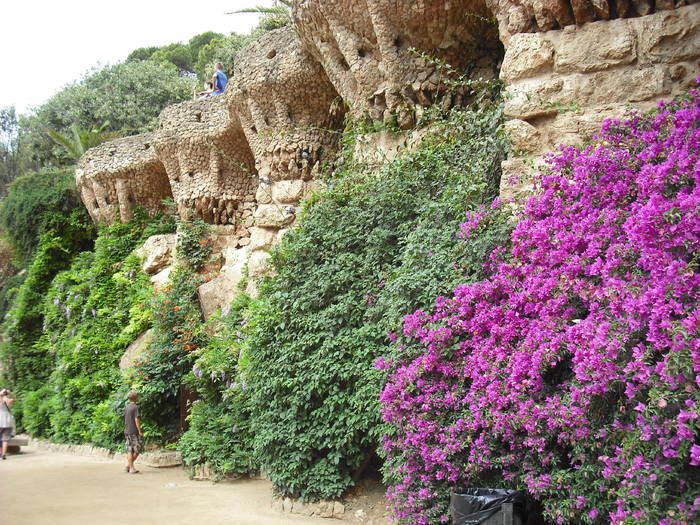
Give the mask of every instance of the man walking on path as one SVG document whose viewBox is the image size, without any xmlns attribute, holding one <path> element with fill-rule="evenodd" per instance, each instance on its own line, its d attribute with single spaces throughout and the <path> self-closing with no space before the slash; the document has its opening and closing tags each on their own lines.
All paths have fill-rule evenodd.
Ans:
<svg viewBox="0 0 700 525">
<path fill-rule="evenodd" d="M 143 449 L 144 442 L 143 435 L 141 428 L 141 422 L 137 403 L 139 399 L 139 393 L 131 389 L 127 396 L 130 402 L 126 407 L 124 419 L 125 423 L 125 430 L 127 461 L 126 472 L 136 474 L 140 472 L 134 468 L 134 463 Z"/>
</svg>

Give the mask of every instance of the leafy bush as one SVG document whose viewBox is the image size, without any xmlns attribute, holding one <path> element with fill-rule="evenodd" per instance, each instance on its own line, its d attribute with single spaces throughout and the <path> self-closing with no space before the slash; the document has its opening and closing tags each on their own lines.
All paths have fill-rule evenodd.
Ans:
<svg viewBox="0 0 700 525">
<path fill-rule="evenodd" d="M 192 81 L 179 75 L 176 67 L 153 61 L 131 61 L 90 72 L 83 79 L 66 87 L 52 97 L 32 114 L 20 117 L 20 126 L 25 134 L 23 146 L 43 166 L 59 166 L 72 162 L 44 131 L 50 129 L 66 134 L 72 124 L 83 130 L 99 129 L 107 122 L 110 131 L 125 131 L 132 133 L 155 130 L 159 113 L 168 105 L 188 99 L 191 95 Z"/>
<path fill-rule="evenodd" d="M 464 278 L 464 272 L 480 277 L 485 256 L 508 235 L 506 212 L 492 222 L 494 228 L 488 239 L 467 249 L 454 250 L 454 243 L 444 242 L 456 234 L 466 208 L 479 210 L 479 205 L 492 199 L 497 193 L 500 162 L 504 146 L 499 105 L 475 105 L 473 110 L 453 112 L 448 121 L 437 123 L 415 152 L 408 151 L 375 174 L 354 163 L 348 155 L 342 160 L 343 168 L 328 181 L 330 189 L 307 205 L 298 227 L 287 234 L 271 260 L 276 276 L 262 285 L 259 298 L 250 308 L 245 341 L 248 365 L 245 369 L 251 392 L 255 454 L 279 492 L 308 499 L 338 497 L 353 483 L 353 476 L 380 441 L 378 396 L 383 375 L 371 366 L 375 359 L 387 351 L 387 329 L 434 294 L 448 291 Z M 437 235 L 442 239 L 431 251 L 430 237 Z"/>
<path fill-rule="evenodd" d="M 180 262 L 196 272 L 202 269 L 212 253 L 212 249 L 206 236 L 209 230 L 209 225 L 200 219 L 190 222 L 181 222 L 177 239 L 177 251 Z"/>
<path fill-rule="evenodd" d="M 72 171 L 34 173 L 18 178 L 10 185 L 8 194 L 0 206 L 0 225 L 12 248 L 19 265 L 23 266 L 28 263 L 35 252 L 42 236 L 49 232 L 60 232 L 62 236 L 71 236 L 89 240 L 95 235 L 91 220 L 75 188 L 74 175 Z M 90 244 L 84 244 L 82 249 L 87 249 Z"/>
<path fill-rule="evenodd" d="M 29 404 L 23 405 L 25 425 L 32 434 L 66 442 L 87 442 L 112 447 L 120 443 L 123 425 L 116 410 L 125 397 L 115 398 L 114 394 L 124 388 L 118 366 L 119 360 L 127 346 L 150 325 L 149 311 L 143 308 L 149 297 L 148 277 L 140 272 L 140 262 L 131 252 L 143 239 L 144 227 L 151 218 L 139 213 L 136 219 L 128 225 L 116 224 L 102 231 L 95 244 L 95 252 L 84 252 L 75 257 L 69 269 L 55 276 L 41 304 L 41 335 L 32 347 L 34 353 L 46 356 L 46 375 L 50 374 L 45 386 L 26 396 Z M 38 406 L 33 400 L 37 395 L 41 402 Z"/>
<path fill-rule="evenodd" d="M 194 357 L 193 351 L 205 345 L 209 339 L 201 316 L 196 293 L 203 281 L 202 277 L 185 268 L 177 268 L 171 273 L 169 284 L 162 290 L 155 293 L 151 302 L 151 309 L 153 313 L 153 334 L 152 339 L 145 352 L 135 365 L 132 376 L 128 380 L 129 385 L 141 393 L 140 407 L 144 417 L 151 426 L 147 426 L 146 436 L 163 440 L 171 440 L 179 431 L 179 409 L 180 391 L 183 377 L 190 371 Z"/>
<path fill-rule="evenodd" d="M 199 465 L 207 464 L 214 477 L 218 478 L 233 475 L 254 473 L 259 469 L 252 450 L 253 436 L 251 430 L 251 405 L 246 380 L 241 374 L 238 360 L 243 358 L 241 343 L 241 328 L 246 322 L 242 312 L 248 306 L 249 298 L 243 294 L 236 299 L 229 313 L 222 317 L 217 335 L 212 338 L 207 346 L 195 351 L 196 359 L 191 373 L 185 378 L 188 387 L 198 392 L 201 398 L 192 405 L 189 420 L 189 427 L 178 443 L 186 466 L 191 469 Z"/>
<path fill-rule="evenodd" d="M 700 162 L 700 92 L 694 90 L 689 101 L 661 105 L 655 114 L 606 123 L 596 143 L 584 149 L 566 148 L 551 160 L 550 170 L 542 175 L 537 195 L 531 198 L 512 236 L 512 248 L 494 251 L 491 277 L 480 282 L 458 286 L 450 299 L 440 297 L 432 314 L 420 309 L 404 319 L 406 356 L 393 363 L 377 363 L 393 370 L 382 396 L 384 418 L 392 427 L 384 439 L 394 516 L 406 524 L 447 521 L 448 492 L 458 486 L 508 486 L 526 489 L 544 504 L 549 520 L 558 523 L 689 523 L 698 520 L 700 447 L 697 442 L 700 395 L 697 373 L 700 361 L 698 300 L 700 287 L 697 256 L 700 240 L 698 169 Z M 473 214 L 463 227 L 467 243 L 483 217 Z"/>
</svg>

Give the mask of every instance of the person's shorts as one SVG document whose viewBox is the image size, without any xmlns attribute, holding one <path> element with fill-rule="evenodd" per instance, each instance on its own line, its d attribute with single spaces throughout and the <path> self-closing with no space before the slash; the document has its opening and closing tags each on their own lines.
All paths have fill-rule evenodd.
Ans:
<svg viewBox="0 0 700 525">
<path fill-rule="evenodd" d="M 2 427 L 4 428 L 0 428 L 0 441 L 8 441 L 11 439 L 12 435 L 12 427 Z"/>
<path fill-rule="evenodd" d="M 142 452 L 144 445 L 144 441 L 143 436 L 139 435 L 126 435 L 126 449 L 127 453 L 138 454 Z"/>
</svg>

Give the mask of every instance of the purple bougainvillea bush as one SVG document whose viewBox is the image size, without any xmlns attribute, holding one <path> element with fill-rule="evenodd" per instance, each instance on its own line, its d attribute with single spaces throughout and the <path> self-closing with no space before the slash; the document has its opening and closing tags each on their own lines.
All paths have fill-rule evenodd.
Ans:
<svg viewBox="0 0 700 525">
<path fill-rule="evenodd" d="M 438 298 L 433 312 L 418 311 L 406 317 L 397 360 L 378 360 L 377 367 L 389 369 L 388 382 L 381 396 L 388 432 L 384 439 L 389 496 L 396 518 L 405 523 L 447 523 L 449 493 L 453 488 L 485 485 L 526 489 L 544 505 L 547 520 L 558 523 L 692 523 L 700 518 L 700 379 L 699 296 L 700 284 L 700 110 L 698 89 L 681 100 L 661 105 L 651 114 L 605 123 L 599 136 L 586 149 L 566 148 L 553 158 L 521 216 L 508 249 L 497 250 L 491 257 L 492 275 L 488 280 L 455 288 L 453 298 Z M 469 217 L 462 230 L 465 243 L 486 212 Z"/>
</svg>

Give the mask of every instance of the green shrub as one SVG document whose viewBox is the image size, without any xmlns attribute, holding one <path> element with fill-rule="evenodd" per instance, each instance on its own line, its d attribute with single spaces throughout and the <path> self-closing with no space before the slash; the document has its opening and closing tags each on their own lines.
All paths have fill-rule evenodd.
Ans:
<svg viewBox="0 0 700 525">
<path fill-rule="evenodd" d="M 245 379 L 241 374 L 239 361 L 242 356 L 240 340 L 241 326 L 245 321 L 242 313 L 248 305 L 250 299 L 243 293 L 234 302 L 228 314 L 214 322 L 219 325 L 217 335 L 211 338 L 206 346 L 195 351 L 196 361 L 185 381 L 189 388 L 198 392 L 201 398 L 192 405 L 189 421 L 189 427 L 178 443 L 186 465 L 190 470 L 199 465 L 207 464 L 214 476 L 218 478 L 233 474 L 251 474 L 259 469 L 253 454 L 251 426 L 251 408 L 249 392 Z"/>
<path fill-rule="evenodd" d="M 24 401 L 21 405 L 24 425 L 32 434 L 63 442 L 87 442 L 112 448 L 121 444 L 123 425 L 120 421 L 125 395 L 125 386 L 118 367 L 119 359 L 128 345 L 151 324 L 150 311 L 147 307 L 150 295 L 148 277 L 140 271 L 140 261 L 131 253 L 142 241 L 152 219 L 140 211 L 131 224 L 114 224 L 100 233 L 93 252 L 84 252 L 72 258 L 70 268 L 46 280 L 45 292 L 32 305 L 40 329 L 21 348 L 14 339 L 10 344 L 10 356 L 16 356 L 22 350 L 25 355 L 21 372 L 25 373 L 26 363 L 39 364 L 44 368 L 39 370 L 32 368 L 21 382 Z M 14 330 L 21 335 L 27 335 L 27 329 L 15 325 Z M 25 289 L 28 294 L 38 289 L 36 281 Z M 155 219 L 156 229 L 163 227 L 163 220 Z M 21 310 L 21 295 L 16 302 L 15 310 Z M 12 360 L 11 372 L 18 369 L 17 364 Z M 33 266 L 41 260 L 41 249 Z M 31 269 L 26 283 L 33 277 Z"/>
<path fill-rule="evenodd" d="M 57 232 L 63 237 L 73 236 L 79 244 L 78 248 L 88 249 L 94 234 L 92 222 L 75 188 L 74 175 L 72 171 L 36 173 L 17 178 L 9 187 L 8 194 L 0 206 L 0 225 L 13 250 L 13 253 L 21 267 L 28 263 L 36 251 L 41 237 L 49 232 Z"/>
<path fill-rule="evenodd" d="M 141 410 L 145 419 L 152 424 L 149 437 L 163 441 L 169 441 L 179 433 L 179 404 L 182 379 L 190 371 L 194 356 L 193 351 L 207 344 L 209 336 L 205 329 L 197 298 L 197 288 L 203 283 L 203 277 L 186 268 L 176 268 L 170 275 L 170 282 L 164 289 L 154 294 L 150 307 L 153 313 L 153 337 L 145 353 L 137 362 L 128 381 L 129 385 L 141 393 Z"/>
<path fill-rule="evenodd" d="M 400 328 L 402 315 L 430 304 L 433 297 L 449 291 L 459 282 L 481 277 L 490 251 L 507 240 L 510 229 L 508 213 L 498 212 L 482 238 L 466 247 L 456 248 L 453 241 L 468 210 L 475 211 L 497 195 L 501 161 L 505 146 L 499 105 L 475 105 L 474 109 L 452 112 L 446 121 L 435 123 L 418 148 L 383 166 L 379 173 L 370 173 L 347 156 L 341 160 L 342 168 L 327 181 L 330 189 L 307 205 L 298 228 L 289 232 L 271 259 L 275 275 L 262 285 L 259 299 L 251 306 L 246 331 L 246 351 L 250 362 L 245 371 L 250 383 L 255 454 L 280 493 L 310 499 L 338 497 L 353 483 L 353 475 L 379 444 L 380 424 L 378 397 L 383 377 L 372 363 L 388 349 L 387 331 Z"/>
</svg>

